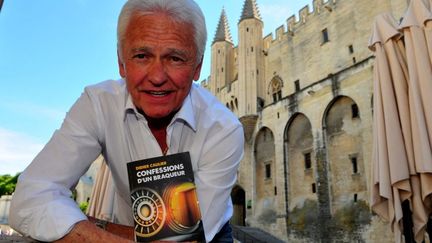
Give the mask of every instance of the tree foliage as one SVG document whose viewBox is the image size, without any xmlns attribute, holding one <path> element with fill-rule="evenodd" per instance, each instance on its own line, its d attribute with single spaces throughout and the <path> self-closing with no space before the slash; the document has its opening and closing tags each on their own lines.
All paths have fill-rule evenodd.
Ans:
<svg viewBox="0 0 432 243">
<path fill-rule="evenodd" d="M 87 202 L 83 202 L 79 204 L 79 206 L 81 210 L 83 213 L 87 213 L 87 209 L 89 205 L 89 203 Z"/>
<path fill-rule="evenodd" d="M 14 176 L 12 176 L 8 174 L 4 175 L 0 175 L 0 196 L 5 195 L 10 195 L 14 192 L 18 178 L 18 177 L 20 173 L 19 173 Z"/>
</svg>

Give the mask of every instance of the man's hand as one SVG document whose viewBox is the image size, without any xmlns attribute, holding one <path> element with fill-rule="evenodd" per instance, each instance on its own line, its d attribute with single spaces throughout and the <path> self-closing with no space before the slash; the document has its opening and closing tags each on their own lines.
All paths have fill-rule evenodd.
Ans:
<svg viewBox="0 0 432 243">
<path fill-rule="evenodd" d="M 96 220 L 95 218 L 89 217 L 90 220 L 81 221 L 76 224 L 73 228 L 66 236 L 56 242 L 77 242 L 81 243 L 92 242 L 100 242 L 107 243 L 111 242 L 126 243 L 134 242 L 134 235 L 132 227 L 115 224 L 108 223 L 105 231 L 94 224 Z"/>
<path fill-rule="evenodd" d="M 134 234 L 133 227 L 117 224 L 111 223 L 107 223 L 105 230 L 100 228 L 96 226 L 97 219 L 88 215 L 89 220 L 82 221 L 77 223 L 70 232 L 65 237 L 55 242 L 65 243 L 70 242 L 74 243 L 77 242 L 81 243 L 92 242 L 97 242 L 108 243 L 112 242 L 119 243 L 127 243 L 134 242 Z M 175 241 L 152 241 L 152 243 L 175 243 Z"/>
</svg>

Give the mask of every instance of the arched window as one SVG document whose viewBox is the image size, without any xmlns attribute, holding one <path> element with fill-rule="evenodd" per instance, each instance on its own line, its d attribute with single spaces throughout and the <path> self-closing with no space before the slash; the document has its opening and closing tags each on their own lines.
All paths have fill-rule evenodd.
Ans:
<svg viewBox="0 0 432 243">
<path fill-rule="evenodd" d="M 273 101 L 274 103 L 282 99 L 282 91 L 283 83 L 280 77 L 276 76 L 271 80 L 269 90 L 269 93 L 271 93 L 273 98 Z"/>
</svg>

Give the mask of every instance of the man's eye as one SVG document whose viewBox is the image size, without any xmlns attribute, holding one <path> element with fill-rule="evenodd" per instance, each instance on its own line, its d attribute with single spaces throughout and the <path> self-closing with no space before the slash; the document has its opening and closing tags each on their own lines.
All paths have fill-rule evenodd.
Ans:
<svg viewBox="0 0 432 243">
<path fill-rule="evenodd" d="M 146 58 L 146 54 L 137 54 L 133 56 L 133 58 L 142 59 Z"/>
<path fill-rule="evenodd" d="M 171 60 L 174 62 L 183 62 L 184 60 L 182 58 L 175 56 L 171 56 Z"/>
</svg>

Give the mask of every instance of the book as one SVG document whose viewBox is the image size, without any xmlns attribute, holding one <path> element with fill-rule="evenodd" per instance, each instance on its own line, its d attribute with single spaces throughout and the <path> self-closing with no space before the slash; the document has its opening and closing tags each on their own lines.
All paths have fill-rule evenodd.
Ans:
<svg viewBox="0 0 432 243">
<path fill-rule="evenodd" d="M 140 242 L 146 242 L 158 240 L 173 241 L 205 242 L 204 232 L 194 178 L 189 152 L 184 152 L 175 154 L 130 162 L 127 166 L 131 196 L 132 206 L 135 228 L 135 241 Z"/>
</svg>

